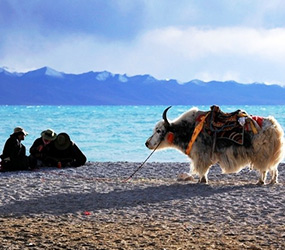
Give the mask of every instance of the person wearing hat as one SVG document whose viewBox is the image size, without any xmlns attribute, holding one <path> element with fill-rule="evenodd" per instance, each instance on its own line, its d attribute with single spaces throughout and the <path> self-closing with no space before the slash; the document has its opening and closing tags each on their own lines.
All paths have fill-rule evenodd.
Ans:
<svg viewBox="0 0 285 250">
<path fill-rule="evenodd" d="M 50 148 L 52 147 L 53 143 L 57 136 L 57 135 L 53 130 L 49 128 L 41 132 L 41 137 L 37 138 L 34 142 L 30 149 L 30 153 L 32 158 L 36 168 L 44 165 L 50 165 L 49 156 Z"/>
<path fill-rule="evenodd" d="M 72 141 L 67 133 L 59 133 L 54 143 L 53 147 L 51 150 L 51 156 L 57 164 L 58 167 L 77 167 L 81 166 L 85 164 L 87 160 L 86 157 L 74 142 Z"/>
<path fill-rule="evenodd" d="M 30 166 L 30 162 L 29 157 L 26 156 L 26 150 L 25 146 L 21 143 L 25 138 L 25 136 L 29 134 L 21 127 L 16 127 L 13 132 L 7 140 L 4 146 L 2 155 L 1 156 L 2 161 L 1 162 L 1 171 L 10 171 L 23 170 L 27 170 L 31 169 Z"/>
</svg>

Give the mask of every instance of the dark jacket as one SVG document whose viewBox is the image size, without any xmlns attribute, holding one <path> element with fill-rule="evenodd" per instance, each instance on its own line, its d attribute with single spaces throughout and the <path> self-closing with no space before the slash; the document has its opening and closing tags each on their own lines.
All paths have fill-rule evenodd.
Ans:
<svg viewBox="0 0 285 250">
<path fill-rule="evenodd" d="M 2 162 L 2 167 L 3 167 L 5 171 L 25 170 L 29 169 L 29 161 L 27 156 L 26 155 L 26 149 L 24 145 L 18 140 L 18 136 L 14 134 L 12 134 L 8 140 L 6 142 L 4 146 L 3 153 L 1 156 Z"/>
<path fill-rule="evenodd" d="M 69 167 L 67 166 L 74 167 L 78 167 L 83 165 L 86 163 L 87 159 L 86 157 L 74 142 L 71 142 L 71 144 L 68 148 L 64 150 L 60 150 L 55 147 L 53 143 L 53 146 L 50 152 L 51 157 L 57 165 L 58 161 L 59 162 L 61 163 L 62 167 Z"/>
<path fill-rule="evenodd" d="M 44 144 L 42 137 L 40 137 L 35 140 L 29 151 L 32 156 L 38 160 L 45 161 L 45 160 L 49 154 L 50 150 L 51 146 L 52 148 L 53 141 L 52 141 L 48 144 Z"/>
</svg>

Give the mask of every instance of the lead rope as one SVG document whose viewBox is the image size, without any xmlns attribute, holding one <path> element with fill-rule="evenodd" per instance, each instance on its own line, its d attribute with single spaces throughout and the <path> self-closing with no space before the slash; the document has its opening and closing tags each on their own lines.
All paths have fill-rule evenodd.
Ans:
<svg viewBox="0 0 285 250">
<path fill-rule="evenodd" d="M 122 181 L 125 182 L 126 182 L 130 180 L 143 166 L 152 155 L 156 150 L 159 146 L 161 144 L 162 140 L 158 143 L 158 144 L 146 159 L 131 175 L 129 177 Z"/>
</svg>

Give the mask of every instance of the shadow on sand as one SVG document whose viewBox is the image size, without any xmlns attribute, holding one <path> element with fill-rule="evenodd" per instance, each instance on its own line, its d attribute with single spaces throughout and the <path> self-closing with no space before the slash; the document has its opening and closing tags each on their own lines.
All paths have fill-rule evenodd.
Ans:
<svg viewBox="0 0 285 250">
<path fill-rule="evenodd" d="M 253 184 L 229 186 L 215 186 L 199 184 L 184 184 L 176 183 L 176 184 L 142 188 L 137 187 L 132 190 L 116 190 L 106 193 L 91 192 L 89 193 L 74 193 L 58 194 L 31 199 L 23 201 L 16 201 L 13 203 L 4 205 L 0 207 L 0 216 L 17 216 L 37 214 L 44 214 L 61 215 L 67 213 L 74 213 L 86 210 L 95 212 L 102 209 L 119 209 L 146 205 L 150 205 L 156 203 L 161 203 L 166 201 L 177 200 L 184 202 L 192 199 L 199 198 L 203 199 L 217 194 L 226 193 L 230 195 L 235 192 L 249 189 L 264 188 Z"/>
</svg>

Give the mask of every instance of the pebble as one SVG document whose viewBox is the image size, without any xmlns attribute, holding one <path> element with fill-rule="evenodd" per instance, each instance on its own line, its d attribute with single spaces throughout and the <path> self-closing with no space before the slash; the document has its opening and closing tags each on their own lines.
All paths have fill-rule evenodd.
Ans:
<svg viewBox="0 0 285 250">
<path fill-rule="evenodd" d="M 6 222 L 5 218 L 35 218 L 49 220 L 49 224 L 62 222 L 62 226 L 66 227 L 73 221 L 84 223 L 100 223 L 109 226 L 120 223 L 121 226 L 141 227 L 147 229 L 149 239 L 155 240 L 158 232 L 171 232 L 164 235 L 172 235 L 173 230 L 181 230 L 178 238 L 184 234 L 190 234 L 194 237 L 201 235 L 208 230 L 211 235 L 216 234 L 222 237 L 241 237 L 241 242 L 249 247 L 253 239 L 251 235 L 255 235 L 259 241 L 269 239 L 279 247 L 281 243 L 277 239 L 284 238 L 285 212 L 285 164 L 279 164 L 279 184 L 260 186 L 254 184 L 258 178 L 258 173 L 254 171 L 243 170 L 239 173 L 228 175 L 222 174 L 218 166 L 212 167 L 209 173 L 209 185 L 198 184 L 198 177 L 189 175 L 189 163 L 148 163 L 128 181 L 124 182 L 142 163 L 122 162 L 93 162 L 81 167 L 70 169 L 46 168 L 35 171 L 6 172 L 0 174 L 0 219 Z M 116 243 L 124 248 L 129 240 L 123 239 Z M 156 246 L 157 241 L 147 242 L 150 248 Z M 217 244 L 213 242 L 206 247 L 214 248 Z M 183 182 L 177 180 L 177 177 L 183 177 Z M 218 245 L 224 247 L 224 243 L 220 241 Z M 190 181 L 184 180 L 191 176 Z M 28 243 L 36 244 L 34 240 Z M 199 231 L 202 226 L 203 230 Z"/>
</svg>

